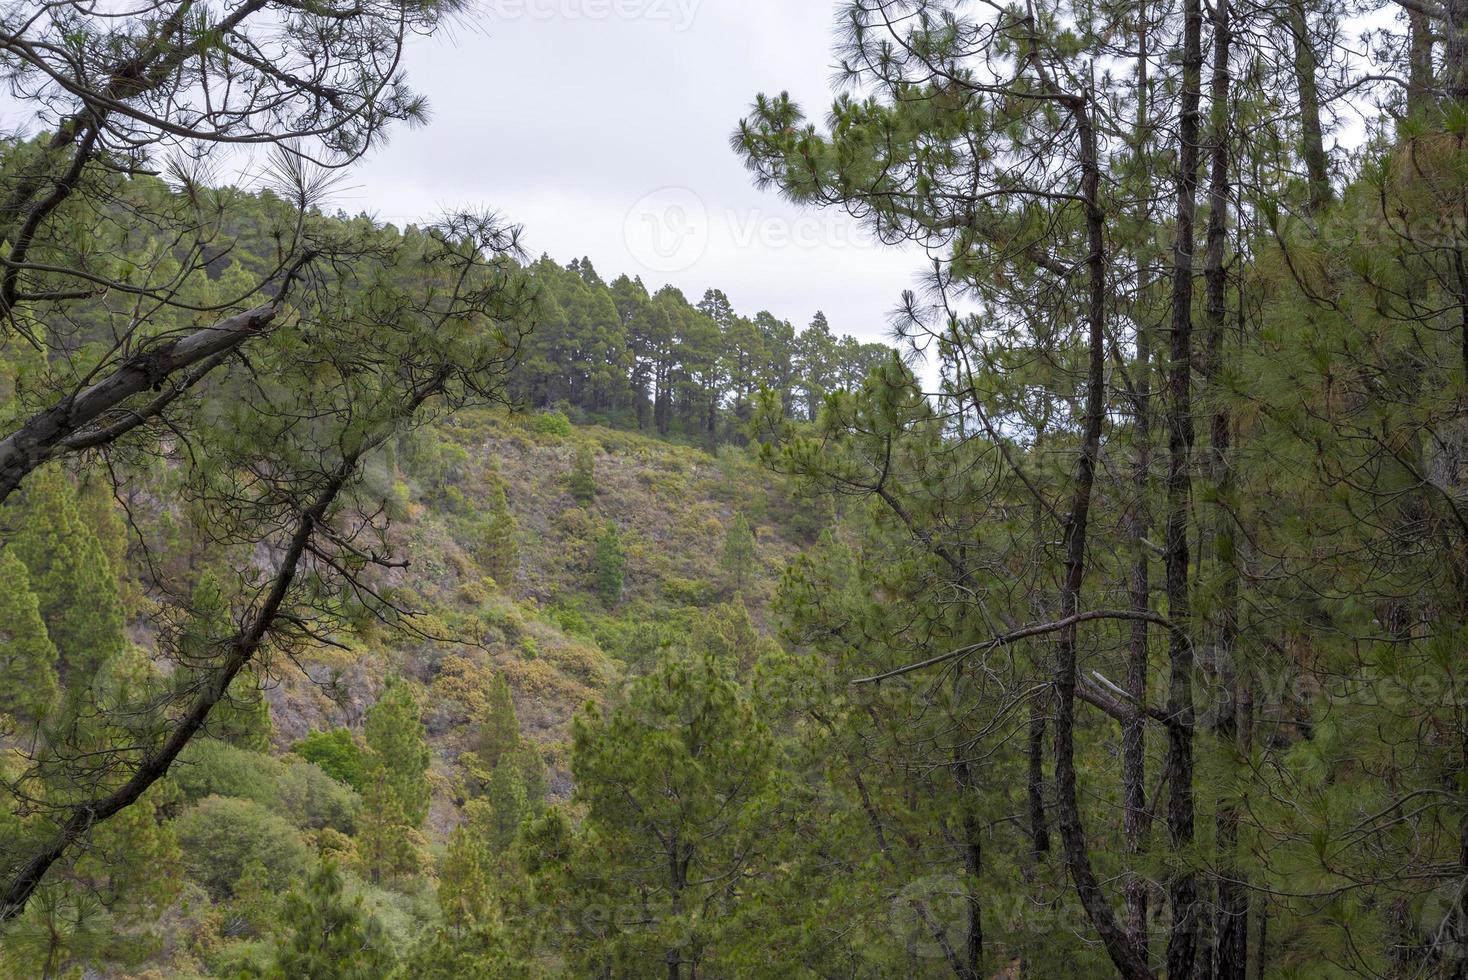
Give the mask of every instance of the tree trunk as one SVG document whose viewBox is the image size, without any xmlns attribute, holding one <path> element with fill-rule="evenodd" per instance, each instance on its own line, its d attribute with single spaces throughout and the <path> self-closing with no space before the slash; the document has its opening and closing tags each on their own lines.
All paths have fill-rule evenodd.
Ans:
<svg viewBox="0 0 1468 980">
<path fill-rule="evenodd" d="M 1309 211 L 1316 214 L 1332 200 L 1328 169 L 1328 158 L 1324 149 L 1321 109 L 1317 77 L 1318 64 L 1316 59 L 1305 0 L 1289 0 L 1286 14 L 1294 51 L 1293 67 L 1298 94 L 1301 132 L 1301 153 L 1306 169 Z"/>
<path fill-rule="evenodd" d="M 1170 842 L 1182 863 L 1167 882 L 1171 916 L 1167 956 L 1167 976 L 1184 980 L 1193 976 L 1199 915 L 1196 875 L 1186 864 L 1194 837 L 1193 673 L 1194 659 L 1190 628 L 1189 555 L 1188 529 L 1191 487 L 1191 463 L 1194 435 L 1191 394 L 1193 285 L 1196 200 L 1198 177 L 1202 55 L 1202 0 L 1185 0 L 1182 60 L 1183 75 L 1179 125 L 1176 225 L 1168 398 L 1169 460 L 1167 484 L 1167 515 L 1164 554 L 1168 616 L 1175 625 L 1169 638 L 1168 749 L 1168 797 L 1167 820 Z"/>
<path fill-rule="evenodd" d="M 1077 614 L 1086 563 L 1088 522 L 1105 412 L 1106 315 L 1107 295 L 1104 214 L 1100 206 L 1100 176 L 1097 140 L 1087 105 L 1077 97 L 1071 106 L 1080 134 L 1089 257 L 1087 261 L 1090 294 L 1088 307 L 1089 363 L 1085 391 L 1084 434 L 1074 482 L 1072 502 L 1063 532 L 1065 571 L 1060 606 L 1063 620 Z M 1101 888 L 1089 856 L 1079 804 L 1074 753 L 1075 704 L 1077 684 L 1077 625 L 1073 622 L 1059 633 L 1054 675 L 1055 699 L 1055 775 L 1058 821 L 1065 861 L 1081 904 L 1120 974 L 1128 980 L 1151 980 L 1149 965 L 1129 942 Z"/>
<path fill-rule="evenodd" d="M 1142 708 L 1147 702 L 1149 655 L 1149 624 L 1141 617 L 1132 622 L 1125 682 L 1133 707 L 1132 716 L 1124 723 L 1122 732 L 1124 832 L 1130 867 L 1124 889 L 1127 937 L 1144 961 L 1149 958 L 1148 917 L 1148 881 L 1134 870 L 1147 850 L 1151 821 L 1146 800 L 1146 721 Z M 1132 543 L 1131 608 L 1138 613 L 1151 613 L 1149 548 L 1146 540 L 1151 527 L 1150 490 L 1151 442 L 1151 340 L 1146 303 L 1152 284 L 1144 270 L 1148 255 L 1139 257 L 1139 315 L 1135 315 L 1135 356 L 1133 370 L 1135 392 L 1134 425 L 1133 498 L 1127 531 Z M 1140 159 L 1147 152 L 1149 127 L 1149 57 L 1147 8 L 1143 3 L 1138 16 L 1138 109 L 1134 151 Z"/>
<path fill-rule="evenodd" d="M 1423 12 L 1408 10 L 1410 39 L 1407 105 L 1408 116 L 1417 116 L 1433 104 L 1432 92 L 1433 84 L 1433 41 L 1432 24 Z"/>
<path fill-rule="evenodd" d="M 955 781 L 961 793 L 963 810 L 962 822 L 964 870 L 968 880 L 965 889 L 966 917 L 966 932 L 959 980 L 978 980 L 982 975 L 984 944 L 982 908 L 977 889 L 982 868 L 982 829 L 975 814 L 972 798 L 976 791 L 968 762 L 960 758 L 955 764 Z"/>
<path fill-rule="evenodd" d="M 1044 756 L 1048 706 L 1043 699 L 1031 700 L 1029 709 L 1028 764 L 1028 777 L 1027 784 L 1032 857 L 1038 862 L 1050 851 L 1050 838 L 1045 809 L 1043 760 Z"/>
<path fill-rule="evenodd" d="M 1452 101 L 1463 101 L 1468 98 L 1468 0 L 1445 0 L 1444 6 L 1447 16 L 1444 26 L 1445 40 L 1445 85 L 1447 98 Z"/>
<path fill-rule="evenodd" d="M 1210 87 L 1211 129 L 1208 224 L 1205 257 L 1205 310 L 1207 323 L 1206 378 L 1216 406 L 1211 417 L 1210 477 L 1215 498 L 1213 559 L 1219 580 L 1217 607 L 1210 630 L 1208 671 L 1214 698 L 1208 716 L 1214 751 L 1229 757 L 1235 753 L 1237 733 L 1236 658 L 1239 584 L 1231 503 L 1233 485 L 1231 462 L 1232 417 L 1220 387 L 1225 347 L 1227 271 L 1225 264 L 1229 208 L 1229 155 L 1231 132 L 1229 56 L 1231 45 L 1229 0 L 1218 0 L 1214 9 L 1213 61 Z M 1214 931 L 1213 976 L 1218 980 L 1246 980 L 1248 900 L 1237 862 L 1238 814 L 1231 804 L 1221 804 L 1215 816 L 1218 875 L 1217 888 L 1217 915 Z"/>
</svg>

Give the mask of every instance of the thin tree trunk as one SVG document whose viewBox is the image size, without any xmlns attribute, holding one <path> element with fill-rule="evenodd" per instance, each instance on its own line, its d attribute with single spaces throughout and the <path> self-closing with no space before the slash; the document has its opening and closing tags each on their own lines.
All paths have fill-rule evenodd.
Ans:
<svg viewBox="0 0 1468 980">
<path fill-rule="evenodd" d="M 1149 661 L 1149 624 L 1140 617 L 1132 623 L 1125 683 L 1134 710 L 1123 726 L 1123 779 L 1124 832 L 1130 867 L 1124 889 L 1127 937 L 1144 961 L 1149 958 L 1149 941 L 1147 933 L 1148 881 L 1135 870 L 1147 850 L 1151 821 L 1146 798 L 1146 758 L 1145 717 L 1142 706 L 1146 704 Z M 1151 346 L 1149 310 L 1143 305 L 1135 319 L 1135 359 L 1133 369 L 1135 396 L 1133 497 L 1128 529 L 1133 548 L 1131 587 L 1131 609 L 1140 613 L 1151 613 L 1150 576 L 1151 558 L 1146 540 L 1152 522 L 1149 503 L 1151 454 Z M 1138 104 L 1135 152 L 1141 158 L 1147 151 L 1149 136 L 1149 64 L 1147 7 L 1144 3 L 1138 13 Z M 1138 294 L 1144 305 L 1152 286 L 1144 267 L 1150 257 L 1144 254 L 1139 257 Z"/>
<path fill-rule="evenodd" d="M 984 948 L 984 937 L 982 921 L 982 907 L 977 889 L 982 867 L 982 830 L 974 810 L 972 797 L 976 791 L 968 762 L 960 758 L 955 764 L 955 780 L 962 796 L 963 815 L 962 820 L 964 870 L 968 880 L 965 887 L 966 931 L 961 971 L 958 975 L 959 980 L 978 980 L 982 975 Z"/>
<path fill-rule="evenodd" d="M 1170 843 L 1180 862 L 1167 883 L 1171 917 L 1167 956 L 1167 976 L 1187 980 L 1193 976 L 1199 915 L 1196 875 L 1187 865 L 1194 837 L 1193 673 L 1194 659 L 1190 628 L 1190 553 L 1188 532 L 1194 435 L 1191 393 L 1193 284 L 1196 198 L 1198 178 L 1202 56 L 1202 0 L 1185 0 L 1182 60 L 1183 75 L 1179 125 L 1176 228 L 1168 399 L 1169 461 L 1167 484 L 1167 516 L 1164 552 L 1169 619 L 1175 624 L 1169 638 L 1168 749 L 1168 796 L 1167 821 Z"/>
<path fill-rule="evenodd" d="M 1075 478 L 1071 508 L 1064 525 L 1065 573 L 1060 605 L 1062 620 L 1074 617 L 1078 612 L 1086 561 L 1088 522 L 1105 412 L 1105 362 L 1107 290 L 1104 215 L 1100 205 L 1100 176 L 1097 140 L 1087 105 L 1077 97 L 1071 105 L 1081 138 L 1082 196 L 1086 203 L 1089 290 L 1088 319 L 1089 363 L 1086 383 L 1084 433 Z M 1077 684 L 1077 625 L 1073 622 L 1059 633 L 1054 676 L 1055 698 L 1055 775 L 1058 821 L 1065 861 L 1081 904 L 1120 974 L 1127 980 L 1149 980 L 1153 976 L 1146 962 L 1129 942 L 1101 888 L 1089 856 L 1078 796 L 1075 756 L 1075 704 Z"/>
<path fill-rule="evenodd" d="M 1320 100 L 1317 77 L 1318 64 L 1310 31 L 1306 0 L 1289 0 L 1286 12 L 1293 48 L 1293 67 L 1298 95 L 1301 132 L 1301 155 L 1306 168 L 1309 210 L 1313 213 L 1320 211 L 1332 200 L 1328 169 L 1328 159 L 1324 147 Z"/>
<path fill-rule="evenodd" d="M 1031 844 L 1032 855 L 1038 863 L 1050 851 L 1050 838 L 1045 810 L 1043 761 L 1044 757 L 1048 707 L 1043 699 L 1031 700 L 1029 708 L 1028 767 L 1027 787 Z"/>
<path fill-rule="evenodd" d="M 1210 87 L 1211 129 L 1208 224 L 1205 257 L 1205 309 L 1207 325 L 1206 380 L 1215 403 L 1210 426 L 1211 441 L 1210 476 L 1216 501 L 1213 557 L 1219 581 L 1217 608 L 1211 628 L 1208 669 L 1214 698 L 1208 718 L 1215 752 L 1231 755 L 1236 751 L 1237 710 L 1235 658 L 1237 645 L 1239 580 L 1235 551 L 1235 531 L 1230 507 L 1233 487 L 1231 460 L 1232 417 L 1221 388 L 1225 344 L 1227 272 L 1225 261 L 1229 211 L 1229 152 L 1231 133 L 1229 56 L 1231 45 L 1229 0 L 1217 0 L 1214 10 L 1213 61 Z M 1232 804 L 1222 803 L 1215 816 L 1218 869 L 1216 922 L 1214 930 L 1213 976 L 1218 980 L 1246 980 L 1248 899 L 1238 866 L 1237 851 L 1239 816 Z"/>
<path fill-rule="evenodd" d="M 1407 97 L 1408 116 L 1416 116 L 1432 105 L 1433 69 L 1433 38 L 1431 22 L 1425 14 L 1419 11 L 1408 10 L 1410 44 L 1409 55 L 1409 73 Z"/>
<path fill-rule="evenodd" d="M 1446 95 L 1450 101 L 1463 101 L 1468 98 L 1468 0 L 1445 0 L 1444 7 L 1448 19 L 1444 26 L 1445 36 L 1445 81 Z"/>
</svg>

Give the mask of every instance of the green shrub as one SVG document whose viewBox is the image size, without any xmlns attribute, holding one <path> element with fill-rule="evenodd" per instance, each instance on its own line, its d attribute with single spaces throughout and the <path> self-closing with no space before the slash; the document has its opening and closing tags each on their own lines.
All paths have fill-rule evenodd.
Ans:
<svg viewBox="0 0 1468 980">
<path fill-rule="evenodd" d="M 344 729 L 312 732 L 293 746 L 291 751 L 302 758 L 318 766 L 328 775 L 360 792 L 365 784 L 365 777 L 362 750 L 350 732 Z"/>
<path fill-rule="evenodd" d="M 595 500 L 598 490 L 595 473 L 595 460 L 591 447 L 583 445 L 578 451 L 568 481 L 568 489 L 572 497 L 582 504 L 588 504 Z"/>
<path fill-rule="evenodd" d="M 539 434 L 563 437 L 569 436 L 573 430 L 570 420 L 562 411 L 548 411 L 536 414 L 533 418 L 532 429 Z"/>
<path fill-rule="evenodd" d="M 218 899 L 232 896 L 247 867 L 255 863 L 269 888 L 284 891 L 303 876 L 314 863 L 314 855 L 302 836 L 288 821 L 250 800 L 209 796 L 181 815 L 175 823 L 185 868 L 189 875 Z"/>
<path fill-rule="evenodd" d="M 662 587 L 663 594 L 668 601 L 675 604 L 701 607 L 711 604 L 718 592 L 714 585 L 704 580 L 693 580 L 675 577 L 671 577 L 664 580 Z"/>
<path fill-rule="evenodd" d="M 250 800 L 272 810 L 278 809 L 280 802 L 278 787 L 284 768 L 280 761 L 263 753 L 242 749 L 214 739 L 199 739 L 188 745 L 171 771 L 172 778 L 187 801 L 196 802 L 208 796 L 218 796 Z"/>
<path fill-rule="evenodd" d="M 360 800 L 356 791 L 315 764 L 297 756 L 280 759 L 210 739 L 189 745 L 172 777 L 186 800 L 197 801 L 213 796 L 249 801 L 303 829 L 332 828 L 350 835 L 355 829 Z"/>
<path fill-rule="evenodd" d="M 350 835 L 356 831 L 361 799 L 352 787 L 330 775 L 316 764 L 302 760 L 285 763 L 283 774 L 277 788 L 281 803 L 280 814 L 289 817 L 300 829 L 313 830 L 328 828 Z"/>
</svg>

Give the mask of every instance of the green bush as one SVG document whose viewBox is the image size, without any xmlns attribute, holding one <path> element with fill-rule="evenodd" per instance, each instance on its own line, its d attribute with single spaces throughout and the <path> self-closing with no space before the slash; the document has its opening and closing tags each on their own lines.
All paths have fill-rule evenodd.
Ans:
<svg viewBox="0 0 1468 980">
<path fill-rule="evenodd" d="M 196 802 L 208 796 L 217 796 L 251 800 L 269 809 L 278 809 L 280 802 L 278 785 L 284 767 L 279 761 L 262 753 L 239 748 L 214 739 L 199 739 L 188 745 L 171 771 L 172 778 L 187 801 Z"/>
<path fill-rule="evenodd" d="M 365 785 L 365 777 L 362 750 L 350 732 L 344 729 L 312 732 L 293 746 L 291 752 L 318 766 L 330 776 L 360 792 Z"/>
<path fill-rule="evenodd" d="M 693 580 L 669 576 L 662 584 L 662 591 L 668 601 L 675 604 L 702 607 L 711 604 L 717 594 L 717 589 L 712 583 L 702 580 Z"/>
<path fill-rule="evenodd" d="M 295 827 L 312 830 L 328 827 L 347 834 L 354 833 L 361 800 L 352 788 L 328 774 L 323 768 L 302 758 L 279 759 L 210 739 L 190 744 L 174 771 L 174 781 L 187 801 L 199 801 L 212 796 L 247 800 L 291 822 Z"/>
<path fill-rule="evenodd" d="M 569 436 L 573 430 L 570 420 L 562 411 L 548 411 L 536 414 L 533 418 L 532 429 L 539 434 L 563 437 Z"/>
<path fill-rule="evenodd" d="M 353 788 L 333 777 L 316 764 L 304 761 L 287 762 L 277 788 L 281 804 L 280 813 L 288 817 L 301 829 L 314 830 L 328 828 L 350 835 L 356 831 L 361 799 Z"/>
<path fill-rule="evenodd" d="M 268 888 L 284 891 L 303 876 L 314 863 L 314 855 L 300 833 L 284 818 L 249 800 L 209 795 L 176 820 L 176 829 L 182 852 L 184 866 L 191 878 L 207 888 L 216 899 L 231 897 L 247 866 L 256 861 Z"/>
</svg>

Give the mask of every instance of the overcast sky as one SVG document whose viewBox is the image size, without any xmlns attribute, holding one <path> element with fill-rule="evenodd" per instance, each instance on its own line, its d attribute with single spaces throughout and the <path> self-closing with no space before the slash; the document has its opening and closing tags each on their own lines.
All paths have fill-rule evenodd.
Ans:
<svg viewBox="0 0 1468 980">
<path fill-rule="evenodd" d="M 829 105 L 835 0 L 476 0 L 475 13 L 439 36 L 413 41 L 407 55 L 409 78 L 432 101 L 432 119 L 425 129 L 395 132 L 391 143 L 355 171 L 335 203 L 400 224 L 462 207 L 491 208 L 524 225 L 531 255 L 547 253 L 562 263 L 585 254 L 605 278 L 639 274 L 651 290 L 671 282 L 695 302 L 707 287 L 722 288 L 743 315 L 766 309 L 803 327 L 817 309 L 825 311 L 834 330 L 869 340 L 887 339 L 887 317 L 923 267 L 921 254 L 876 246 L 841 212 L 797 208 L 772 191 L 758 191 L 727 140 L 756 93 L 788 90 L 819 120 Z"/>
</svg>

